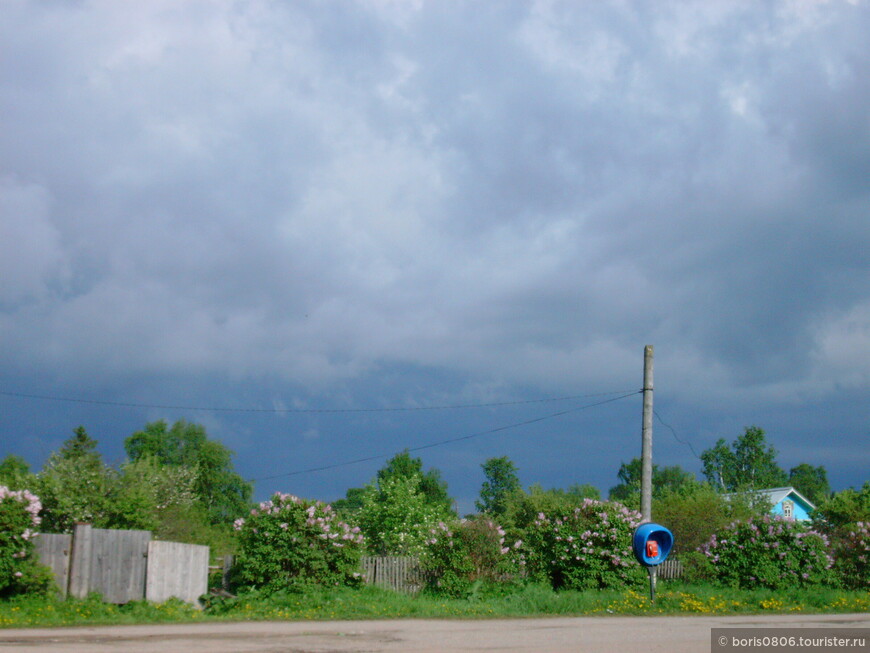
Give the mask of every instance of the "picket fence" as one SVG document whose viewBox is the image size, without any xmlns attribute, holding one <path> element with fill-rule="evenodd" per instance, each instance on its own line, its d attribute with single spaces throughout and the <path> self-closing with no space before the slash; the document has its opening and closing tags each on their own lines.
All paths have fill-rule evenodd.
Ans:
<svg viewBox="0 0 870 653">
<path fill-rule="evenodd" d="M 174 597 L 198 606 L 198 598 L 208 591 L 209 547 L 197 545 L 152 540 L 151 531 L 96 529 L 87 524 L 76 524 L 73 534 L 38 534 L 35 539 L 35 546 L 40 562 L 52 570 L 60 594 L 83 598 L 92 592 L 99 593 L 106 602 L 122 604 L 134 600 L 164 601 Z"/>
<path fill-rule="evenodd" d="M 416 594 L 421 590 L 424 584 L 424 579 L 418 558 L 409 556 L 364 556 L 361 561 L 365 583 L 407 594 Z"/>
<path fill-rule="evenodd" d="M 417 594 L 425 584 L 425 578 L 420 566 L 419 560 L 415 557 L 383 556 L 362 557 L 362 563 L 365 583 L 407 594 Z M 683 571 L 682 563 L 676 558 L 670 558 L 657 567 L 657 577 L 661 580 L 672 580 L 681 578 Z"/>
<path fill-rule="evenodd" d="M 675 557 L 670 557 L 658 566 L 657 571 L 657 578 L 665 580 L 676 580 L 681 578 L 683 573 L 683 566 L 679 559 Z"/>
</svg>

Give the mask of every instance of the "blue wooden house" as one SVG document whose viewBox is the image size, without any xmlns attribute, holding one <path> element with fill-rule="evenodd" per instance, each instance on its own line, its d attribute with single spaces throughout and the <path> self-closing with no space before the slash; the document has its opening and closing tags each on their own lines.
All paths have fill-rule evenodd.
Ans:
<svg viewBox="0 0 870 653">
<path fill-rule="evenodd" d="M 793 487 L 784 487 L 756 491 L 772 504 L 771 513 L 795 521 L 809 521 L 816 506 Z"/>
</svg>

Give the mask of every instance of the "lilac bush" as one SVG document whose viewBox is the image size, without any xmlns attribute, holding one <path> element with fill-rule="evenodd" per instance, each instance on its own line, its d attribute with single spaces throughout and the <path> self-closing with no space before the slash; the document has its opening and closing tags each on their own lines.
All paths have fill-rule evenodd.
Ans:
<svg viewBox="0 0 870 653">
<path fill-rule="evenodd" d="M 4 486 L 0 486 L 0 596 L 7 596 L 32 591 L 44 592 L 49 586 L 50 576 L 45 568 L 39 566 L 34 558 L 34 548 L 33 539 L 40 522 L 39 512 L 43 508 L 39 498 L 27 490 L 14 491 Z"/>
<path fill-rule="evenodd" d="M 458 598 L 468 596 L 474 588 L 484 586 L 489 592 L 497 585 L 507 584 L 518 579 L 524 561 L 521 541 L 506 542 L 504 529 L 487 517 L 480 516 L 470 519 L 465 519 L 449 524 L 442 521 L 430 530 L 425 549 L 421 557 L 421 565 L 427 580 L 427 586 L 430 591 Z"/>
<path fill-rule="evenodd" d="M 846 531 L 844 535 L 837 539 L 834 549 L 834 568 L 843 586 L 852 589 L 870 589 L 870 523 L 859 521 Z"/>
<path fill-rule="evenodd" d="M 248 517 L 236 520 L 234 525 L 238 533 L 239 549 L 236 568 L 236 583 L 248 588 L 255 588 L 270 592 L 285 590 L 299 590 L 312 586 L 358 585 L 361 581 L 359 570 L 363 539 L 360 530 L 341 521 L 329 505 L 321 502 L 304 500 L 292 495 L 276 493 L 271 499 L 252 509 Z"/>
<path fill-rule="evenodd" d="M 555 589 L 592 589 L 615 588 L 642 582 L 645 575 L 633 557 L 631 542 L 633 533 L 641 520 L 641 514 L 618 503 L 585 499 L 581 505 L 573 509 L 553 510 L 551 514 L 539 513 L 533 524 L 527 530 L 525 548 L 527 552 L 529 574 L 533 579 L 549 581 Z"/>
<path fill-rule="evenodd" d="M 766 516 L 743 521 L 736 521 L 712 537 L 700 550 L 707 556 L 714 570 L 714 577 L 722 584 L 737 588 L 747 588 L 765 587 L 773 590 L 814 585 L 831 582 L 833 559 L 828 552 L 829 544 L 826 537 L 801 523 L 776 516 Z"/>
</svg>

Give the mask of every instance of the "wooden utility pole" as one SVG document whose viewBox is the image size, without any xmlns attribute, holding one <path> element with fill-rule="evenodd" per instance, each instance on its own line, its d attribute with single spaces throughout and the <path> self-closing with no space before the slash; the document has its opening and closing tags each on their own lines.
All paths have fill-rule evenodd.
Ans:
<svg viewBox="0 0 870 653">
<path fill-rule="evenodd" d="M 641 513 L 643 522 L 652 522 L 651 512 L 652 490 L 652 437 L 653 415 L 653 355 L 654 349 L 652 345 L 646 345 L 644 351 L 643 409 L 642 419 L 641 486 Z"/>
</svg>

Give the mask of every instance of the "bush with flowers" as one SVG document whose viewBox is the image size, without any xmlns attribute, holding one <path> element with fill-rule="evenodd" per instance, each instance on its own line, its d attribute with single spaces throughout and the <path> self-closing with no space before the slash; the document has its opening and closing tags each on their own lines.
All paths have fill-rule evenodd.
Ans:
<svg viewBox="0 0 870 653">
<path fill-rule="evenodd" d="M 555 510 L 548 514 L 540 512 L 526 531 L 527 560 L 530 578 L 537 580 L 546 580 L 556 589 L 574 589 L 578 590 L 616 588 L 643 582 L 645 575 L 633 556 L 631 543 L 633 532 L 641 520 L 641 514 L 618 503 L 585 499 L 580 505 L 572 509 Z"/>
<path fill-rule="evenodd" d="M 474 518 L 462 520 L 449 524 L 442 521 L 430 529 L 425 551 L 421 554 L 421 566 L 425 576 L 428 589 L 432 592 L 458 598 L 467 597 L 475 588 L 484 587 L 490 591 L 497 587 L 509 587 L 519 578 L 524 561 L 521 541 L 505 542 L 505 530 L 487 517 L 481 515 Z"/>
<path fill-rule="evenodd" d="M 844 534 L 836 539 L 834 546 L 834 569 L 842 586 L 849 589 L 870 589 L 870 522 L 856 522 L 849 528 L 845 530 Z"/>
<path fill-rule="evenodd" d="M 744 589 L 764 587 L 774 590 L 808 586 L 831 582 L 833 578 L 831 570 L 833 559 L 829 554 L 827 537 L 798 522 L 775 516 L 768 515 L 743 521 L 736 521 L 712 537 L 701 549 L 712 564 L 715 578 L 723 585 Z"/>
<path fill-rule="evenodd" d="M 422 477 L 418 472 L 407 476 L 395 476 L 379 479 L 377 483 L 368 485 L 362 495 L 362 504 L 356 518 L 365 536 L 367 551 L 374 555 L 418 555 L 422 553 L 430 530 L 440 522 L 456 516 L 454 512 L 442 504 L 430 502 L 421 487 Z"/>
<path fill-rule="evenodd" d="M 40 524 L 39 513 L 42 507 L 39 498 L 27 490 L 14 491 L 4 486 L 0 486 L 0 596 L 8 596 L 30 592 L 46 593 L 51 583 L 51 576 L 49 571 L 35 561 L 33 538 L 36 534 L 35 528 Z"/>
<path fill-rule="evenodd" d="M 306 500 L 287 494 L 276 493 L 271 499 L 252 509 L 248 517 L 236 520 L 234 525 L 238 533 L 238 556 L 234 572 L 236 585 L 250 589 L 259 589 L 268 593 L 285 590 L 300 590 L 313 586 L 355 586 L 361 584 L 360 559 L 364 539 L 359 529 L 342 522 L 328 504 Z"/>
</svg>

